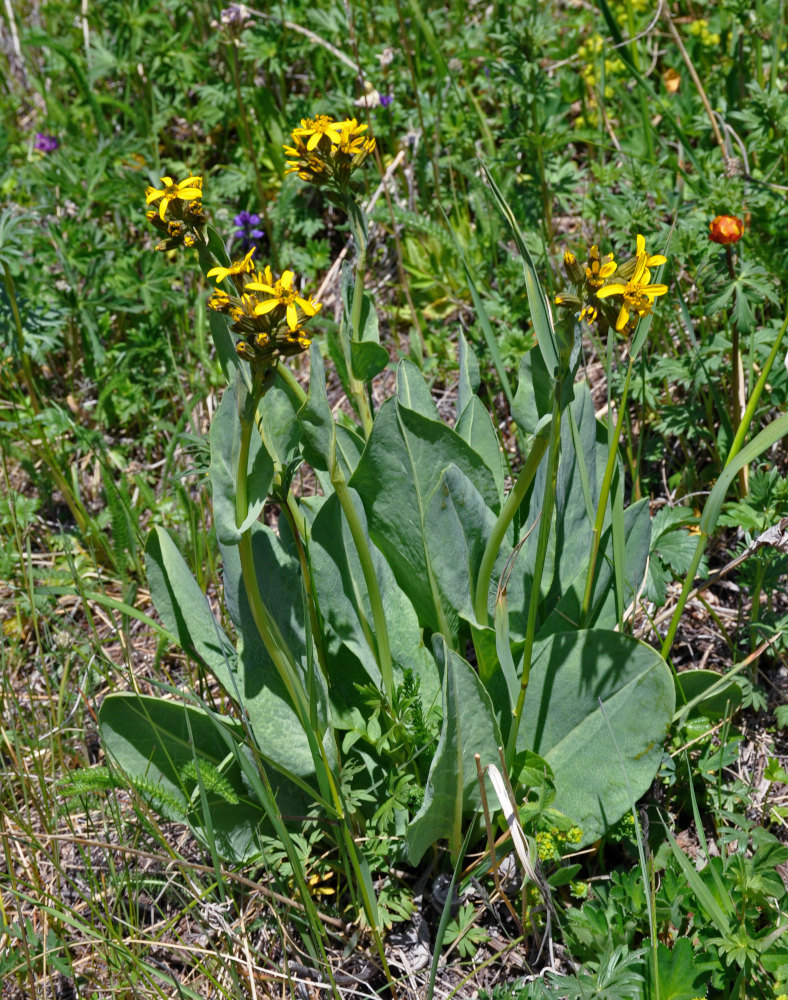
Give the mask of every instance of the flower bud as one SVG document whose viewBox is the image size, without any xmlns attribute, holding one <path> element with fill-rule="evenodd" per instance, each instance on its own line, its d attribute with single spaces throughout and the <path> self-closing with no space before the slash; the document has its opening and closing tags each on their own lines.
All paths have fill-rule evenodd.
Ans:
<svg viewBox="0 0 788 1000">
<path fill-rule="evenodd" d="M 744 231 L 744 222 L 739 218 L 734 216 L 724 215 L 718 215 L 710 224 L 710 237 L 711 241 L 723 245 L 731 244 L 739 241 L 743 235 Z"/>
<path fill-rule="evenodd" d="M 584 271 L 578 262 L 574 254 L 569 251 L 565 252 L 563 261 L 565 270 L 570 280 L 573 284 L 578 285 L 582 283 L 584 276 Z"/>
</svg>

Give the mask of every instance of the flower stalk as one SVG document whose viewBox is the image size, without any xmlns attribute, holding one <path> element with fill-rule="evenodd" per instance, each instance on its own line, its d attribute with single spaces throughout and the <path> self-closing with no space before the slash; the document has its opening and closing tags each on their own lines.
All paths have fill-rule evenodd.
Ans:
<svg viewBox="0 0 788 1000">
<path fill-rule="evenodd" d="M 541 601 L 541 586 L 550 534 L 553 527 L 553 510 L 560 453 L 561 423 L 560 381 L 554 397 L 550 426 L 547 471 L 531 587 L 528 611 L 520 688 L 507 743 L 507 760 L 511 762 L 516 751 L 517 741 L 530 674 L 530 669 L 535 638 L 538 609 Z"/>
</svg>

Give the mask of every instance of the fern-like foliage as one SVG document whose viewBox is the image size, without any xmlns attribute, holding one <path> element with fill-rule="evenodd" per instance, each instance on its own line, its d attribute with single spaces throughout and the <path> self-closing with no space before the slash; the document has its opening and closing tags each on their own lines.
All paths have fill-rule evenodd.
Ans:
<svg viewBox="0 0 788 1000">
<path fill-rule="evenodd" d="M 456 249 L 452 236 L 445 227 L 429 218 L 399 206 L 391 206 L 395 224 L 402 226 L 408 235 L 419 233 L 429 236 L 446 249 L 455 253 Z M 387 222 L 391 221 L 387 209 L 380 208 L 380 218 L 376 221 Z"/>
<path fill-rule="evenodd" d="M 70 773 L 68 779 L 59 784 L 58 789 L 61 796 L 67 799 L 93 795 L 102 795 L 113 790 L 121 790 L 130 786 L 144 799 L 159 806 L 166 806 L 173 816 L 185 819 L 189 809 L 185 799 L 172 793 L 159 783 L 140 776 L 115 772 L 104 766 L 98 767 L 77 769 Z"/>
<path fill-rule="evenodd" d="M 230 804 L 235 805 L 239 804 L 239 799 L 226 777 L 220 773 L 216 767 L 207 761 L 199 758 L 186 763 L 180 770 L 180 776 L 183 781 L 189 779 L 203 786 L 207 792 L 213 792 Z"/>
</svg>

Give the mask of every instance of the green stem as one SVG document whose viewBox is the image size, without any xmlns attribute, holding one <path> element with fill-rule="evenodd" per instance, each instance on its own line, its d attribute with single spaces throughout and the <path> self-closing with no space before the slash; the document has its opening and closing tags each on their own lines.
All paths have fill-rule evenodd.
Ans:
<svg viewBox="0 0 788 1000">
<path fill-rule="evenodd" d="M 353 372 L 352 364 L 351 341 L 360 342 L 362 337 L 362 313 L 367 253 L 367 240 L 362 208 L 348 194 L 346 205 L 356 249 L 356 262 L 353 298 L 350 319 L 350 336 L 344 327 L 339 333 L 347 370 L 348 384 L 361 420 L 365 438 L 370 437 L 373 421 L 371 407 L 363 382 L 356 378 Z"/>
<path fill-rule="evenodd" d="M 630 358 L 612 439 L 609 443 L 609 452 L 600 492 L 592 535 L 592 541 L 580 619 L 581 627 L 585 627 L 593 594 L 594 578 L 605 515 L 618 453 L 617 445 L 620 439 L 625 412 L 629 385 L 633 367 L 633 358 Z"/>
<path fill-rule="evenodd" d="M 243 581 L 253 618 L 260 636 L 306 732 L 311 732 L 312 728 L 307 696 L 290 657 L 285 652 L 288 648 L 276 623 L 271 616 L 262 599 L 255 569 L 252 542 L 252 529 L 250 525 L 241 535 L 239 550 Z M 257 407 L 265 391 L 273 383 L 264 381 L 264 374 L 254 371 L 252 393 L 242 391 L 239 383 L 239 415 L 241 430 L 236 485 L 236 523 L 239 528 L 248 516 L 248 466 L 252 431 L 254 427 Z"/>
<path fill-rule="evenodd" d="M 731 358 L 732 372 L 731 377 L 732 383 L 731 422 L 734 435 L 738 430 L 742 421 L 741 403 L 744 391 L 739 329 L 735 317 L 731 321 Z M 743 465 L 738 474 L 739 491 L 742 498 L 748 494 L 748 467 Z M 727 269 L 732 283 L 736 283 L 736 278 L 733 260 L 733 253 L 731 245 L 725 245 L 725 252 Z"/>
<path fill-rule="evenodd" d="M 328 683 L 329 678 L 328 661 L 322 624 L 318 611 L 309 564 L 297 521 L 293 512 L 294 504 L 287 502 L 282 504 L 282 509 L 288 521 L 298 555 L 304 589 L 312 632 L 317 650 L 318 658 L 322 672 Z"/>
<path fill-rule="evenodd" d="M 553 529 L 552 520 L 558 465 L 560 456 L 561 412 L 559 399 L 560 387 L 559 382 L 553 405 L 546 479 L 532 580 L 527 622 L 520 689 L 507 744 L 507 760 L 511 762 L 515 751 L 529 678 L 536 630 L 537 613 L 541 599 L 541 586 L 550 534 Z"/>
<path fill-rule="evenodd" d="M 393 706 L 394 696 L 393 670 L 387 625 L 379 586 L 366 535 L 357 512 L 339 464 L 334 461 L 331 473 L 332 483 L 351 532 L 361 566 L 372 612 L 374 629 L 374 642 L 371 647 L 380 668 L 384 687 L 390 707 Z M 365 634 L 370 630 L 364 628 Z"/>
<path fill-rule="evenodd" d="M 276 368 L 276 374 L 294 395 L 301 406 L 306 402 L 307 394 L 300 384 L 291 370 L 280 360 Z"/>
<path fill-rule="evenodd" d="M 788 317 L 786 317 L 749 400 L 726 461 L 726 466 L 732 461 L 741 449 L 763 389 L 779 350 L 788 325 Z M 661 655 L 667 659 L 677 632 L 681 617 L 693 586 L 693 582 L 707 543 L 709 535 L 702 527 L 691 565 L 686 575 L 684 583 L 666 635 L 661 648 Z"/>
<path fill-rule="evenodd" d="M 494 525 L 484 551 L 480 566 L 475 589 L 474 612 L 478 623 L 483 627 L 489 625 L 488 595 L 495 562 L 507 532 L 512 521 L 534 479 L 538 467 L 547 449 L 550 439 L 550 424 L 546 424 L 538 432 L 534 439 L 529 456 L 521 470 L 515 483 L 506 500 Z"/>
</svg>

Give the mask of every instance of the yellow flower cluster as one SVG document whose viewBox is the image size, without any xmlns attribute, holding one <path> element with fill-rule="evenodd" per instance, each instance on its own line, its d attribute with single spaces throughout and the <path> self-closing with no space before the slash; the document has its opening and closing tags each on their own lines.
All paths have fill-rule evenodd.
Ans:
<svg viewBox="0 0 788 1000">
<path fill-rule="evenodd" d="M 254 248 L 244 258 L 226 267 L 218 266 L 208 271 L 207 277 L 214 277 L 217 282 L 230 278 L 238 294 L 232 296 L 220 288 L 215 290 L 208 302 L 209 308 L 228 315 L 234 320 L 230 330 L 241 338 L 235 347 L 240 357 L 260 367 L 272 367 L 280 357 L 289 357 L 308 349 L 311 341 L 304 325 L 321 309 L 321 304 L 308 297 L 301 296 L 296 289 L 294 271 L 286 270 L 276 279 L 268 265 L 261 271 L 256 271 L 252 262 Z"/>
<path fill-rule="evenodd" d="M 687 33 L 698 37 L 701 45 L 707 48 L 716 48 L 720 43 L 721 38 L 720 34 L 710 30 L 708 21 L 702 18 L 698 18 L 689 22 L 686 27 Z"/>
<path fill-rule="evenodd" d="M 301 126 L 292 131 L 293 146 L 283 146 L 286 155 L 289 159 L 286 173 L 297 173 L 300 178 L 318 186 L 330 185 L 346 192 L 352 172 L 360 167 L 375 148 L 375 139 L 363 136 L 368 126 L 353 119 L 338 121 L 327 115 L 319 115 L 312 119 L 302 119 Z"/>
<path fill-rule="evenodd" d="M 654 299 L 667 293 L 667 285 L 651 283 L 651 269 L 667 262 L 663 255 L 650 255 L 646 250 L 644 237 L 638 233 L 636 240 L 636 254 L 619 267 L 616 263 L 612 252 L 600 258 L 598 245 L 590 247 L 586 264 L 580 265 L 574 255 L 568 252 L 564 256 L 564 266 L 573 290 L 556 295 L 555 303 L 578 312 L 580 319 L 592 323 L 601 315 L 606 323 L 615 327 L 617 332 L 633 333 L 639 319 L 652 311 Z"/>
<path fill-rule="evenodd" d="M 157 208 L 146 213 L 148 219 L 165 238 L 155 247 L 160 251 L 167 251 L 182 245 L 193 248 L 198 241 L 202 241 L 202 227 L 207 220 L 202 208 L 202 176 L 190 176 L 182 181 L 174 181 L 170 176 L 163 176 L 161 180 L 162 188 L 146 187 L 146 205 L 157 205 Z"/>
<path fill-rule="evenodd" d="M 207 270 L 207 276 L 219 285 L 228 279 L 234 287 L 235 295 L 217 287 L 207 302 L 211 310 L 231 316 L 231 331 L 239 337 L 235 348 L 239 356 L 261 369 L 272 368 L 280 357 L 292 356 L 309 348 L 310 338 L 304 326 L 321 309 L 321 304 L 297 292 L 294 271 L 286 270 L 276 279 L 268 265 L 258 272 L 252 259 L 255 251 L 253 247 L 243 258 L 226 265 L 217 265 Z M 166 238 L 157 245 L 156 250 L 168 250 L 181 245 L 192 247 L 201 244 L 201 253 L 208 250 L 201 230 L 207 219 L 202 209 L 202 176 L 191 176 L 182 181 L 175 181 L 170 177 L 161 178 L 162 188 L 147 187 L 145 204 L 158 206 L 146 213 L 149 220 Z"/>
<path fill-rule="evenodd" d="M 582 832 L 579 827 L 574 826 L 563 832 L 558 827 L 554 826 L 549 830 L 538 831 L 535 836 L 538 856 L 541 861 L 560 860 L 563 848 L 575 846 L 581 842 Z"/>
</svg>

